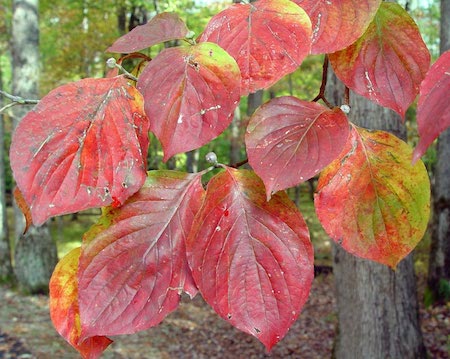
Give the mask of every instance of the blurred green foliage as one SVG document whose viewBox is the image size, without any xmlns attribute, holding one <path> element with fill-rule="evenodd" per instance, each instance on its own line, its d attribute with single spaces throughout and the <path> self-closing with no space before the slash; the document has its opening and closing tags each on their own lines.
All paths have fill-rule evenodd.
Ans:
<svg viewBox="0 0 450 359">
<path fill-rule="evenodd" d="M 62 0 L 58 1 L 40 0 L 40 24 L 41 76 L 40 91 L 42 97 L 52 89 L 65 83 L 87 77 L 104 77 L 106 59 L 114 55 L 104 51 L 129 27 L 131 22 L 149 19 L 159 12 L 176 11 L 196 35 L 200 35 L 210 18 L 222 9 L 231 4 L 232 0 L 220 1 L 207 5 L 199 5 L 193 0 L 156 0 L 152 1 L 136 0 L 107 0 L 98 2 L 86 0 Z M 231 141 L 235 134 L 230 127 L 212 142 L 189 154 L 179 154 L 166 163 L 162 162 L 163 155 L 161 146 L 152 134 L 148 158 L 148 169 L 176 169 L 184 171 L 193 169 L 188 164 L 193 161 L 197 170 L 202 170 L 210 166 L 204 159 L 207 152 L 215 151 L 220 163 L 230 164 Z M 282 79 L 270 88 L 264 91 L 263 103 L 275 96 L 292 95 L 304 100 L 311 100 L 317 95 L 321 82 L 323 56 L 308 56 L 298 70 Z M 302 184 L 297 191 L 293 189 L 288 191 L 292 198 L 298 200 L 300 208 L 308 224 L 316 251 L 316 256 L 326 264 L 330 261 L 330 241 L 317 220 L 307 184 Z M 52 230 L 60 245 L 60 255 L 80 243 L 82 234 L 95 218 L 95 213 L 77 217 L 67 216 L 52 221 Z M 417 22 L 434 59 L 438 57 L 439 41 L 439 2 L 434 2 L 427 8 L 416 6 L 409 12 Z M 0 67 L 3 88 L 8 91 L 11 83 L 11 72 L 9 43 L 11 28 L 12 0 L 0 0 Z M 238 137 L 240 161 L 246 158 L 243 136 L 248 119 L 247 113 L 247 98 L 242 98 L 240 105 L 240 129 Z M 412 145 L 417 144 L 417 132 L 415 124 L 415 106 L 407 112 L 409 140 Z M 431 173 L 436 160 L 436 150 L 431 146 L 423 159 Z M 8 191 L 12 190 L 12 179 L 6 150 L 6 178 Z M 10 121 L 6 112 L 6 129 L 5 148 L 9 148 L 11 133 Z M 161 44 L 143 52 L 152 58 L 166 46 Z M 125 65 L 131 70 L 134 64 L 130 63 Z M 215 171 L 204 177 L 206 181 Z"/>
</svg>

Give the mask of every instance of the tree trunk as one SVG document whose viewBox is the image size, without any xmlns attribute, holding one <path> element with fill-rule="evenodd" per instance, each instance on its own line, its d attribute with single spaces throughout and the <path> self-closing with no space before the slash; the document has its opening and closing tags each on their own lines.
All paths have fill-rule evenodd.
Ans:
<svg viewBox="0 0 450 359">
<path fill-rule="evenodd" d="M 431 246 L 427 284 L 432 300 L 444 303 L 450 299 L 450 160 L 450 129 L 448 129 L 439 136 L 437 148 L 437 163 L 435 173 L 435 184 L 433 194 L 433 220 L 432 227 Z M 441 0 L 441 18 L 440 41 L 440 50 L 441 54 L 450 49 L 450 1 L 446 0 Z"/>
<path fill-rule="evenodd" d="M 13 280 L 13 273 L 11 259 L 11 251 L 9 239 L 9 234 L 7 222 L 6 204 L 5 195 L 5 182 L 4 159 L 4 119 L 2 113 L 0 113 L 0 282 L 7 282 Z M 0 67 L 0 91 L 3 87 L 2 71 Z M 0 109 L 3 105 L 3 97 L 0 95 Z"/>
<path fill-rule="evenodd" d="M 247 116 L 251 116 L 255 111 L 258 107 L 262 105 L 264 90 L 259 90 L 258 92 L 252 93 L 248 95 L 247 108 Z"/>
<path fill-rule="evenodd" d="M 197 173 L 198 171 L 199 156 L 200 152 L 197 148 L 196 150 L 193 150 L 186 153 L 187 158 L 186 159 L 186 171 L 190 173 Z"/>
<path fill-rule="evenodd" d="M 12 94 L 28 98 L 38 98 L 39 65 L 39 36 L 38 13 L 38 0 L 13 0 L 12 36 L 13 74 Z M 23 236 L 24 220 L 20 210 L 16 209 L 15 222 L 16 243 L 15 254 L 15 271 L 19 286 L 26 291 L 31 293 L 47 291 L 48 283 L 57 260 L 56 245 L 52 239 L 47 226 L 37 227 L 31 226 L 27 234 Z M 29 108 L 22 106 L 15 106 L 14 118 L 15 126 L 22 119 Z"/>
<path fill-rule="evenodd" d="M 241 161 L 242 138 L 241 133 L 242 121 L 240 107 L 238 106 L 235 110 L 233 119 L 231 124 L 230 143 L 230 148 L 229 163 L 232 165 L 236 164 Z"/>
<path fill-rule="evenodd" d="M 336 245 L 333 251 L 333 269 L 335 280 L 338 315 L 338 332 L 335 344 L 335 355 L 336 359 L 363 358 L 379 359 L 390 358 L 426 358 L 426 353 L 419 324 L 417 294 L 412 254 L 402 261 L 395 272 L 385 266 L 366 260 L 361 259 L 349 254 Z M 380 107 L 357 95 L 352 95 L 351 110 L 349 117 L 352 122 L 363 127 L 375 129 L 382 129 L 393 133 L 399 137 L 405 138 L 406 131 L 399 118 L 390 110 Z M 332 94 L 327 96 L 338 104 L 343 97 L 343 90 L 342 85 L 337 83 L 336 76 L 331 76 L 330 83 Z"/>
</svg>

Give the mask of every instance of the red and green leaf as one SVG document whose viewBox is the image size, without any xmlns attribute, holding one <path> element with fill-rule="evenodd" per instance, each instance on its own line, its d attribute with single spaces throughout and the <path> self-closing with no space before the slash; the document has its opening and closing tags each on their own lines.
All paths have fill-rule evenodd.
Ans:
<svg viewBox="0 0 450 359">
<path fill-rule="evenodd" d="M 158 324 L 178 306 L 180 294 L 183 290 L 193 297 L 197 291 L 186 259 L 185 240 L 195 215 L 201 204 L 204 191 L 200 181 L 201 174 L 191 175 L 185 173 L 170 171 L 152 171 L 149 175 L 143 187 L 120 208 L 108 208 L 94 227 L 84 236 L 79 268 L 79 297 L 82 331 L 84 336 L 128 334 L 147 329 Z"/>
<path fill-rule="evenodd" d="M 78 289 L 77 280 L 78 264 L 80 253 L 80 248 L 76 248 L 62 258 L 55 268 L 49 284 L 50 296 L 49 306 L 51 319 L 58 333 L 86 359 L 94 359 L 100 357 L 102 353 L 112 342 L 109 338 L 102 336 L 94 336 L 81 341 L 81 330 L 78 300 Z"/>
<path fill-rule="evenodd" d="M 260 0 L 249 4 L 236 4 L 221 12 L 212 18 L 201 36 L 199 41 L 210 41 L 218 44 L 237 60 L 242 76 L 241 93 L 245 95 L 270 86 L 287 74 L 296 70 L 306 56 L 310 53 L 311 43 L 311 22 L 306 12 L 290 0 Z"/>
<path fill-rule="evenodd" d="M 276 193 L 268 203 L 262 181 L 251 171 L 226 168 L 226 170 L 213 177 L 208 184 L 205 201 L 195 220 L 187 242 L 188 258 L 194 278 L 204 298 L 220 316 L 237 328 L 256 337 L 270 350 L 277 342 L 281 340 L 298 316 L 308 296 L 313 278 L 313 250 L 306 225 L 301 215 L 285 193 Z"/>
<path fill-rule="evenodd" d="M 449 99 L 450 89 L 450 50 L 441 55 L 439 59 L 433 65 L 422 83 L 420 89 L 420 94 L 417 109 L 417 121 L 420 140 L 414 152 L 414 161 L 421 157 L 425 153 L 427 149 L 440 134 L 450 126 L 450 103 Z"/>
<path fill-rule="evenodd" d="M 137 26 L 128 33 L 116 40 L 112 46 L 107 49 L 108 52 L 121 53 L 130 53 L 138 51 L 166 41 L 181 39 L 185 38 L 188 35 L 189 31 L 182 19 L 175 13 L 167 12 L 155 15 L 152 19 L 145 24 Z"/>
<path fill-rule="evenodd" d="M 335 1 L 323 0 L 292 0 L 304 9 L 311 19 L 313 32 L 312 33 L 312 54 L 330 53 L 343 49 L 352 44 L 364 33 L 380 5 L 381 0 L 339 0 Z"/>
<path fill-rule="evenodd" d="M 347 143 L 340 156 L 321 173 L 315 198 L 316 211 L 319 219 L 327 233 L 348 252 L 360 257 L 372 260 L 395 268 L 400 260 L 410 253 L 421 239 L 427 227 L 430 210 L 430 185 L 426 169 L 421 161 L 411 165 L 412 149 L 405 143 L 393 135 L 382 131 L 370 131 L 354 127 Z"/>
<path fill-rule="evenodd" d="M 146 177 L 146 157 L 148 146 L 148 134 L 149 122 L 143 111 L 143 100 L 141 94 L 122 77 L 102 79 L 87 79 L 61 86 L 51 92 L 41 100 L 37 106 L 23 118 L 14 132 L 10 151 L 11 165 L 16 182 L 30 208 L 34 224 L 39 225 L 45 222 L 50 217 L 114 203 L 122 203 L 142 186 Z"/>
<path fill-rule="evenodd" d="M 245 139 L 249 163 L 255 171 L 264 182 L 268 198 L 275 192 L 294 186 L 313 177 L 339 155 L 347 139 L 349 132 L 349 125 L 346 115 L 338 108 L 331 110 L 317 103 L 303 101 L 293 97 L 279 97 L 261 106 L 254 114 L 250 120 Z"/>
<path fill-rule="evenodd" d="M 430 61 L 430 55 L 418 29 L 412 18 L 408 14 L 400 5 L 394 3 L 382 2 L 377 14 L 362 37 L 346 49 L 329 55 L 330 60 L 337 76 L 348 87 L 355 92 L 382 106 L 390 108 L 404 117 L 406 110 L 414 100 L 419 91 L 419 87 L 429 67 Z"/>
<path fill-rule="evenodd" d="M 210 43 L 201 43 L 193 46 L 170 48 L 163 51 L 148 64 L 139 78 L 137 86 L 144 96 L 146 113 L 151 120 L 151 130 L 162 143 L 165 161 L 175 154 L 192 150 L 198 148 L 214 139 L 228 127 L 232 120 L 235 109 L 240 99 L 240 76 L 239 69 L 234 59 L 216 44 Z"/>
</svg>

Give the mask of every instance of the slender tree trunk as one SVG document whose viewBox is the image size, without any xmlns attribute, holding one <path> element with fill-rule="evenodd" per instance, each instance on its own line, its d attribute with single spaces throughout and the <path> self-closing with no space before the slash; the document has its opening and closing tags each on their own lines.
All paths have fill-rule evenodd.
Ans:
<svg viewBox="0 0 450 359">
<path fill-rule="evenodd" d="M 427 284 L 433 300 L 440 302 L 445 302 L 450 300 L 450 129 L 448 129 L 439 136 L 437 148 L 437 163 L 435 173 L 435 184 L 433 194 L 433 220 L 432 229 L 431 246 Z M 440 50 L 441 54 L 450 49 L 450 0 L 441 0 L 441 18 L 440 41 Z"/>
<path fill-rule="evenodd" d="M 335 275 L 336 294 L 338 311 L 338 333 L 335 345 L 335 357 L 339 359 L 368 358 L 372 359 L 397 358 L 426 358 L 426 353 L 419 324 L 417 294 L 412 254 L 402 261 L 395 272 L 386 266 L 352 256 L 336 245 L 334 251 L 333 271 Z M 399 137 L 405 138 L 406 130 L 399 120 L 398 116 L 389 110 L 378 106 L 361 97 L 352 95 L 350 119 L 353 123 L 363 127 L 375 129 L 382 129 L 393 133 Z M 340 103 L 343 96 L 343 89 L 333 74 L 330 79 L 331 95 L 327 97 L 336 103 Z"/>
<path fill-rule="evenodd" d="M 8 227 L 7 222 L 6 204 L 5 195 L 5 182 L 4 159 L 4 119 L 2 114 L 0 112 L 0 282 L 6 282 L 12 280 L 13 274 L 11 259 L 11 252 Z M 2 71 L 0 67 L 0 91 L 3 87 Z M 3 97 L 0 96 L 0 109 L 3 105 Z"/>
<path fill-rule="evenodd" d="M 248 95 L 247 110 L 247 116 L 251 116 L 255 111 L 258 107 L 262 105 L 264 90 L 259 90 L 258 92 L 252 93 Z"/>
<path fill-rule="evenodd" d="M 186 153 L 187 158 L 186 161 L 186 171 L 190 173 L 194 173 L 198 172 L 199 154 L 199 150 L 197 149 L 195 150 L 193 150 Z"/>
<path fill-rule="evenodd" d="M 119 0 L 116 4 L 116 5 L 118 8 L 117 18 L 118 22 L 117 21 L 119 33 L 120 35 L 124 35 L 126 31 L 126 6 L 120 1 Z"/>
<path fill-rule="evenodd" d="M 13 76 L 12 93 L 27 98 L 37 98 L 38 94 L 39 66 L 39 36 L 38 13 L 38 0 L 13 0 L 12 38 Z M 47 292 L 48 282 L 57 260 L 56 245 L 52 239 L 47 224 L 40 227 L 31 226 L 26 235 L 22 235 L 24 224 L 23 215 L 16 209 L 15 221 L 16 237 L 15 260 L 15 273 L 20 287 L 29 292 Z M 16 126 L 29 109 L 23 106 L 15 106 L 14 120 Z"/>
</svg>

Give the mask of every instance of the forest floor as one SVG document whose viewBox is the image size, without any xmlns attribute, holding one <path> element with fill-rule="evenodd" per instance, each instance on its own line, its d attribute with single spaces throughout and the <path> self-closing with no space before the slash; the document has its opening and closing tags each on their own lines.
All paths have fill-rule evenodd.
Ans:
<svg viewBox="0 0 450 359">
<path fill-rule="evenodd" d="M 310 297 L 299 318 L 284 339 L 268 354 L 257 340 L 232 328 L 228 323 L 218 317 L 204 302 L 199 295 L 191 301 L 188 297 L 184 297 L 177 311 L 168 316 L 159 326 L 138 334 L 113 338 L 114 342 L 105 352 L 102 358 L 121 359 L 125 358 L 154 359 L 210 358 L 233 359 L 285 358 L 322 359 L 331 357 L 336 325 L 335 303 L 332 274 L 322 274 L 315 279 Z M 48 298 L 44 296 L 22 296 L 8 288 L 0 286 L 0 359 L 15 358 L 62 359 L 79 358 L 75 351 L 55 332 L 50 321 L 48 311 Z M 450 358 L 450 303 L 445 306 L 436 306 L 420 310 L 423 334 L 430 358 Z"/>
</svg>

